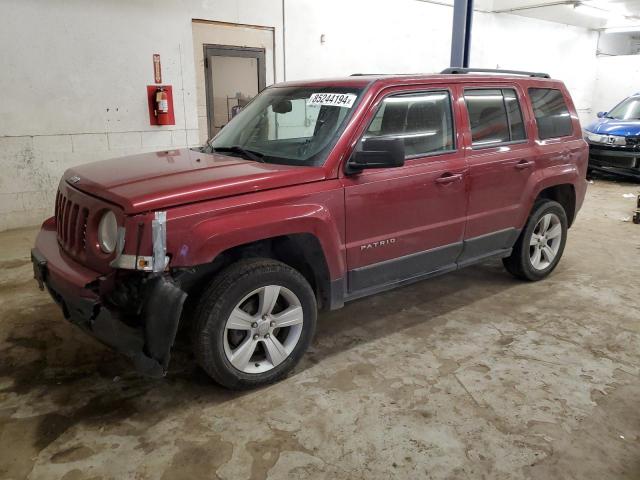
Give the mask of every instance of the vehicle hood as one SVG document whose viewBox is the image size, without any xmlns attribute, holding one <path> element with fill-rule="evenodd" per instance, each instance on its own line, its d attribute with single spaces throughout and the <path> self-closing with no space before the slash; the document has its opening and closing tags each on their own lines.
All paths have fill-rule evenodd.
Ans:
<svg viewBox="0 0 640 480">
<path fill-rule="evenodd" d="M 621 120 L 606 118 L 602 118 L 588 125 L 585 129 L 590 132 L 607 135 L 632 136 L 640 136 L 640 120 Z"/>
<path fill-rule="evenodd" d="M 188 149 L 167 151 L 141 154 L 91 163 L 72 168 L 65 172 L 64 179 L 75 188 L 119 205 L 129 214 L 155 210 L 199 201 L 324 180 L 325 174 L 323 168 L 280 165 L 255 162 L 220 154 L 207 154 Z"/>
</svg>

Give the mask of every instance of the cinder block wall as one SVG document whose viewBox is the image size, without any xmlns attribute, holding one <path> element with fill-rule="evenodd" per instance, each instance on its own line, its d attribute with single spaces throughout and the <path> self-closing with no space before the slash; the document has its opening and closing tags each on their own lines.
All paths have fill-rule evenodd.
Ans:
<svg viewBox="0 0 640 480">
<path fill-rule="evenodd" d="M 3 167 L 0 179 L 0 231 L 23 226 L 36 225 L 52 214 L 56 189 L 60 177 L 67 168 L 83 163 L 130 154 L 198 144 L 198 129 L 183 129 L 154 132 L 110 132 L 106 133 L 18 136 L 0 137 L 0 163 Z"/>
</svg>

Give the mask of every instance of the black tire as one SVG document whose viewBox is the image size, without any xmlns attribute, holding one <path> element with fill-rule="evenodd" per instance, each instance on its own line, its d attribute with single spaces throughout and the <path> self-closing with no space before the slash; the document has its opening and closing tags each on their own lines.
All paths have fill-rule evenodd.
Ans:
<svg viewBox="0 0 640 480">
<path fill-rule="evenodd" d="M 566 213 L 562 205 L 557 202 L 549 200 L 539 200 L 534 206 L 525 227 L 521 233 L 513 248 L 511 255 L 503 259 L 503 263 L 507 271 L 519 279 L 530 281 L 537 281 L 545 278 L 555 269 L 562 256 L 566 243 L 568 224 Z M 531 259 L 530 242 L 536 226 L 542 217 L 550 213 L 555 214 L 560 221 L 561 233 L 560 241 L 556 255 L 552 262 L 544 268 L 538 269 L 533 266 Z"/>
<path fill-rule="evenodd" d="M 193 334 L 194 353 L 199 364 L 217 383 L 230 389 L 239 390 L 257 387 L 278 381 L 287 375 L 299 361 L 311 342 L 315 331 L 317 312 L 315 295 L 310 285 L 300 273 L 284 263 L 270 259 L 244 259 L 221 271 L 202 294 L 195 310 Z M 302 330 L 295 346 L 286 359 L 276 366 L 263 373 L 245 373 L 234 366 L 225 353 L 225 340 L 226 322 L 234 309 L 243 298 L 255 290 L 268 285 L 275 285 L 286 288 L 295 295 L 301 304 L 303 317 Z M 266 345 L 262 350 L 266 355 Z"/>
</svg>

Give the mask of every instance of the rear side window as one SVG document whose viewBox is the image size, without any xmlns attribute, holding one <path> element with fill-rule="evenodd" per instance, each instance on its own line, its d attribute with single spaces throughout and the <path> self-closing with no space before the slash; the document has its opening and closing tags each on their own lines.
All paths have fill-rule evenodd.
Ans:
<svg viewBox="0 0 640 480">
<path fill-rule="evenodd" d="M 451 104 L 449 93 L 445 91 L 430 91 L 417 93 L 395 95 L 385 98 L 376 113 L 362 140 L 373 137 L 388 138 L 403 138 L 405 146 L 405 153 L 408 157 L 446 152 L 454 149 L 454 137 Z"/>
<path fill-rule="evenodd" d="M 472 145 L 476 147 L 492 146 L 497 144 L 521 141 L 526 139 L 522 114 L 515 90 L 511 89 L 466 89 L 465 94 L 465 100 L 469 116 L 472 138 Z"/>
<path fill-rule="evenodd" d="M 571 117 L 561 91 L 556 89 L 529 88 L 529 95 L 531 99 L 540 139 L 544 139 L 568 136 L 573 135 L 573 126 Z"/>
</svg>

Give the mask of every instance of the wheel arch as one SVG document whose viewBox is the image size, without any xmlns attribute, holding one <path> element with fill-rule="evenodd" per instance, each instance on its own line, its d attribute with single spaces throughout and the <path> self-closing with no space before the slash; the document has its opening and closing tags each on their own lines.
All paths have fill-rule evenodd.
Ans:
<svg viewBox="0 0 640 480">
<path fill-rule="evenodd" d="M 560 184 L 549 186 L 541 190 L 538 194 L 534 203 L 534 205 L 541 199 L 546 199 L 558 202 L 564 209 L 567 216 L 568 226 L 570 227 L 575 219 L 576 209 L 576 193 L 574 185 L 569 183 Z"/>
<path fill-rule="evenodd" d="M 326 309 L 335 308 L 335 299 L 336 292 L 331 291 L 335 288 L 332 281 L 328 263 L 320 241 L 315 235 L 307 232 L 298 233 L 278 235 L 232 246 L 218 253 L 211 262 L 194 267 L 187 276 L 188 288 L 191 297 L 197 298 L 199 291 L 207 285 L 207 279 L 212 279 L 222 270 L 240 260 L 250 258 L 267 258 L 277 260 L 297 270 L 308 281 L 316 296 L 319 309 Z"/>
<path fill-rule="evenodd" d="M 330 292 L 331 278 L 328 264 L 323 249 L 319 240 L 316 236 L 310 233 L 294 233 L 266 238 L 232 247 L 222 252 L 216 257 L 216 261 L 224 265 L 228 265 L 243 258 L 269 258 L 283 262 L 301 273 L 309 283 L 314 291 L 320 308 L 327 308 L 331 297 Z"/>
</svg>

